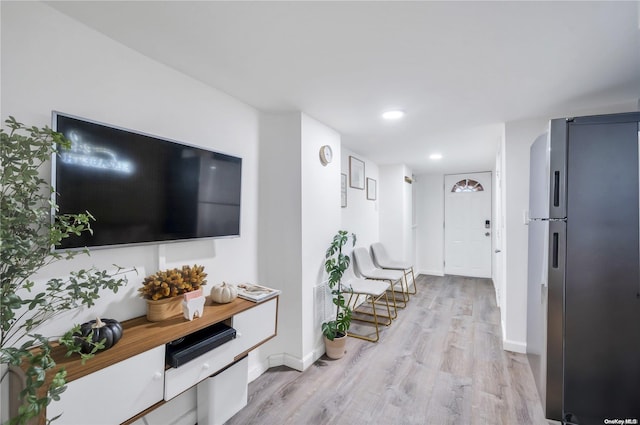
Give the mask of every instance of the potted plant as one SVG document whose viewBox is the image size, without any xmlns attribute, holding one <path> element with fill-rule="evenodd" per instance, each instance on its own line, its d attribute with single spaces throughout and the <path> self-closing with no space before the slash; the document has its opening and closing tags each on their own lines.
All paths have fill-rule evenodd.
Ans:
<svg viewBox="0 0 640 425">
<path fill-rule="evenodd" d="M 65 387 L 66 372 L 62 369 L 58 370 L 52 356 L 52 337 L 38 333 L 38 327 L 63 312 L 83 306 L 91 307 L 100 296 L 99 291 L 105 289 L 115 292 L 126 283 L 126 276 L 116 277 L 123 272 L 120 268 L 113 274 L 93 268 L 71 272 L 67 279 L 55 278 L 37 286 L 32 276 L 42 268 L 58 261 L 69 260 L 88 251 L 52 251 L 51 247 L 56 246 L 70 235 L 91 231 L 90 223 L 93 219 L 90 213 L 72 214 L 58 214 L 53 224 L 50 217 L 52 209 L 58 211 L 57 205 L 51 201 L 52 188 L 49 182 L 40 177 L 40 169 L 60 147 L 70 146 L 70 142 L 49 128 L 27 127 L 10 116 L 5 122 L 8 131 L 1 129 L 0 208 L 0 384 L 4 384 L 11 372 L 23 378 L 24 388 L 19 395 L 22 403 L 16 411 L 11 411 L 10 424 L 23 424 L 38 416 L 52 400 L 58 400 Z M 80 325 L 76 325 L 57 341 L 65 347 L 68 355 L 76 353 L 87 359 L 104 346 L 104 341 L 93 342 L 93 331 L 79 338 Z"/>
<path fill-rule="evenodd" d="M 356 235 L 340 229 L 334 237 L 326 252 L 325 261 L 325 270 L 329 274 L 328 283 L 331 290 L 333 304 L 336 306 L 336 315 L 334 320 L 327 321 L 322 324 L 322 330 L 325 342 L 326 352 L 328 357 L 336 359 L 342 357 L 345 351 L 346 339 L 347 333 L 351 323 L 352 312 L 349 306 L 347 305 L 343 294 L 344 290 L 341 280 L 344 273 L 348 268 L 350 264 L 350 257 L 342 252 L 342 248 L 352 238 L 352 246 L 355 246 L 356 240 Z"/>
<path fill-rule="evenodd" d="M 190 267 L 186 265 L 179 269 L 177 268 L 158 272 L 146 277 L 143 282 L 143 286 L 138 290 L 143 298 L 147 299 L 147 320 L 154 322 L 161 321 L 178 314 L 182 312 L 181 295 L 190 292 L 199 290 L 201 286 L 207 284 L 205 279 L 207 275 L 204 271 L 204 266 L 195 265 Z"/>
</svg>

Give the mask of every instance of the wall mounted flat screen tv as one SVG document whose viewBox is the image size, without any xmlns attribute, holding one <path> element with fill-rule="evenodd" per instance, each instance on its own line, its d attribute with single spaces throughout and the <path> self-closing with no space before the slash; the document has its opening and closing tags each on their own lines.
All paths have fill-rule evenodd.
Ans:
<svg viewBox="0 0 640 425">
<path fill-rule="evenodd" d="M 51 127 L 71 141 L 71 148 L 59 151 L 52 159 L 52 183 L 55 189 L 54 199 L 61 214 L 90 212 L 96 219 L 91 224 L 93 232 L 67 238 L 56 249 L 107 247 L 117 245 L 176 241 L 204 238 L 235 237 L 240 235 L 240 213 L 242 162 L 240 158 L 137 132 L 114 127 L 53 111 Z"/>
</svg>

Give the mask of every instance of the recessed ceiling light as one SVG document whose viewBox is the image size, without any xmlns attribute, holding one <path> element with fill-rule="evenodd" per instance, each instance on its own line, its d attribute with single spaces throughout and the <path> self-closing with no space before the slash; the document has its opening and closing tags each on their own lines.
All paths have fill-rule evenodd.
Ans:
<svg viewBox="0 0 640 425">
<path fill-rule="evenodd" d="M 443 158 L 442 154 L 436 153 L 429 155 L 429 158 L 433 160 L 438 160 Z"/>
<path fill-rule="evenodd" d="M 401 118 L 405 115 L 405 112 L 401 110 L 391 110 L 384 112 L 382 115 L 383 118 L 389 120 L 393 120 Z"/>
</svg>

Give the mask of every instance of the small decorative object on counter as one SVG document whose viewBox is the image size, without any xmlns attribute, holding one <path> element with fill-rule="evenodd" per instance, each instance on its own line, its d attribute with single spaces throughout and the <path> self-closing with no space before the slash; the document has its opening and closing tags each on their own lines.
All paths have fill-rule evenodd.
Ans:
<svg viewBox="0 0 640 425">
<path fill-rule="evenodd" d="M 231 302 L 237 297 L 238 293 L 236 286 L 232 284 L 227 284 L 225 281 L 221 284 L 213 287 L 210 294 L 212 301 L 222 304 Z"/>
<path fill-rule="evenodd" d="M 145 278 L 143 283 L 143 287 L 139 289 L 141 296 L 147 300 L 147 319 L 154 322 L 161 321 L 181 313 L 181 305 L 182 297 L 179 296 L 199 289 L 207 283 L 205 279 L 207 275 L 204 271 L 204 266 L 193 265 L 195 266 L 184 266 L 180 269 L 177 268 L 158 272 Z"/>
<path fill-rule="evenodd" d="M 174 297 L 157 300 L 151 300 L 147 299 L 147 311 L 146 316 L 148 321 L 155 322 L 159 322 L 180 314 L 181 312 L 181 304 L 182 298 L 178 296 Z"/>
<path fill-rule="evenodd" d="M 202 317 L 204 313 L 204 307 L 206 299 L 203 295 L 202 289 L 197 289 L 199 290 L 189 292 L 184 294 L 182 304 L 183 314 L 186 319 L 191 321 L 191 320 Z"/>
<path fill-rule="evenodd" d="M 117 320 L 111 319 L 100 319 L 99 316 L 96 320 L 92 320 L 81 325 L 79 334 L 75 334 L 79 337 L 86 338 L 91 335 L 90 341 L 83 341 L 81 344 L 81 351 L 86 354 L 91 353 L 94 348 L 96 343 L 101 343 L 105 346 L 100 350 L 106 350 L 114 346 L 121 338 L 123 334 L 123 329 L 121 325 Z"/>
<path fill-rule="evenodd" d="M 271 288 L 260 285 L 248 283 L 242 283 L 237 285 L 238 293 L 238 297 L 251 301 L 258 303 L 269 299 L 279 295 L 282 291 L 275 289 Z"/>
<path fill-rule="evenodd" d="M 199 289 L 201 286 L 206 284 L 205 278 L 207 275 L 204 271 L 204 266 L 193 265 L 195 266 L 184 266 L 180 269 L 177 268 L 164 271 L 160 271 L 152 275 L 148 276 L 144 279 L 143 286 L 139 291 L 145 299 L 156 300 L 173 297 Z"/>
</svg>

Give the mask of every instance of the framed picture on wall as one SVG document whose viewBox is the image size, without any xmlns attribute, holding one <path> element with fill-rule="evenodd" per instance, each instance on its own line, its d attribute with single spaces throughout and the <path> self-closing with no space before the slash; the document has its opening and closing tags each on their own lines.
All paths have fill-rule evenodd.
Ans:
<svg viewBox="0 0 640 425">
<path fill-rule="evenodd" d="M 353 188 L 360 189 L 365 189 L 365 162 L 354 157 L 350 156 L 349 159 L 349 186 Z"/>
<path fill-rule="evenodd" d="M 347 175 L 343 173 L 341 173 L 341 207 L 346 209 L 347 205 Z"/>
<path fill-rule="evenodd" d="M 376 200 L 377 182 L 376 180 L 371 178 L 367 178 L 366 181 L 367 200 Z"/>
</svg>

